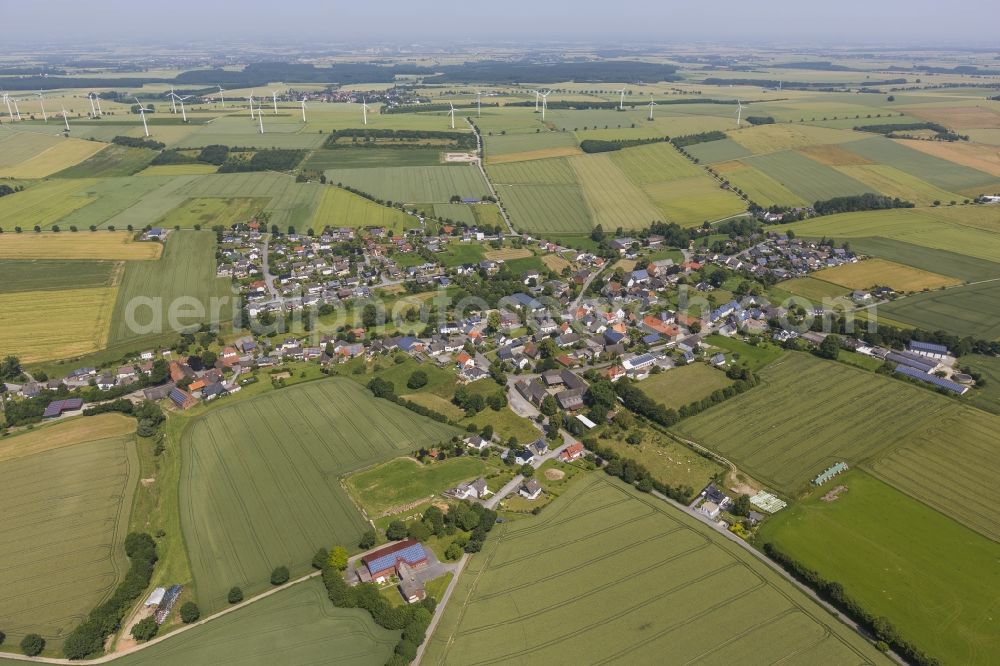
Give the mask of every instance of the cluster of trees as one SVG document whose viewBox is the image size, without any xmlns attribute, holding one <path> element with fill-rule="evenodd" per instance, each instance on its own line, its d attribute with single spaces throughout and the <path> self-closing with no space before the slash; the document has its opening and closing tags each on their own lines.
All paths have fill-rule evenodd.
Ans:
<svg viewBox="0 0 1000 666">
<path fill-rule="evenodd" d="M 453 402 L 465 411 L 467 416 L 471 417 L 476 415 L 488 406 L 495 411 L 499 411 L 505 407 L 507 403 L 506 394 L 501 390 L 486 397 L 478 393 L 473 392 L 464 386 L 460 386 L 456 391 L 453 398 Z"/>
<path fill-rule="evenodd" d="M 642 492 L 650 492 L 654 490 L 681 503 L 687 504 L 694 498 L 695 490 L 689 486 L 673 486 L 654 479 L 649 471 L 641 464 L 629 458 L 622 456 L 615 450 L 602 446 L 592 438 L 586 438 L 582 442 L 587 449 L 607 463 L 604 467 L 604 471 L 608 474 L 620 478 L 625 482 L 633 485 Z"/>
<path fill-rule="evenodd" d="M 608 140 L 586 139 L 580 142 L 580 148 L 586 153 L 596 153 L 617 151 L 626 148 L 654 143 L 670 141 L 668 137 L 658 137 L 656 138 L 626 140 Z"/>
<path fill-rule="evenodd" d="M 196 159 L 201 162 L 221 166 L 227 161 L 230 150 L 227 145 L 214 144 L 203 147 Z"/>
<path fill-rule="evenodd" d="M 481 298 L 492 308 L 496 307 L 502 298 L 524 291 L 523 279 L 517 276 L 504 264 L 497 273 L 491 276 L 480 274 L 457 276 L 453 283 L 459 289 L 454 300 L 458 302 L 467 297 Z"/>
<path fill-rule="evenodd" d="M 164 143 L 146 138 L 122 136 L 117 136 L 112 139 L 112 143 L 128 147 L 137 148 L 146 148 L 156 150 L 161 150 L 166 147 Z"/>
<path fill-rule="evenodd" d="M 913 208 L 915 204 L 897 197 L 893 198 L 883 195 L 871 193 L 866 193 L 859 195 L 843 196 L 816 202 L 813 207 L 816 214 L 820 216 L 849 212 L 903 208 Z"/>
<path fill-rule="evenodd" d="M 218 173 L 236 173 L 266 171 L 289 171 L 295 168 L 304 158 L 306 151 L 294 149 L 265 149 L 255 152 L 249 160 L 242 158 L 231 158 L 219 167 Z"/>
<path fill-rule="evenodd" d="M 7 355 L 0 363 L 0 381 L 9 381 L 20 380 L 24 377 L 20 361 L 18 357 L 11 355 Z"/>
<path fill-rule="evenodd" d="M 372 391 L 373 395 L 378 398 L 389 400 L 416 413 L 442 423 L 452 423 L 447 416 L 443 414 L 396 395 L 393 383 L 379 377 L 375 377 L 367 383 L 367 388 Z"/>
<path fill-rule="evenodd" d="M 855 126 L 853 130 L 882 134 L 890 138 L 905 136 L 914 131 L 928 130 L 935 132 L 935 139 L 953 142 L 961 140 L 968 141 L 969 137 L 965 135 L 960 135 L 944 126 L 933 122 L 918 122 L 914 123 L 890 123 L 859 126 Z"/>
<path fill-rule="evenodd" d="M 137 434 L 141 437 L 150 437 L 154 435 L 159 425 L 165 421 L 165 416 L 159 405 L 153 401 L 145 400 L 137 405 L 126 399 L 121 398 L 106 402 L 89 407 L 83 411 L 84 416 L 91 416 L 103 413 L 118 412 L 135 417 L 138 422 Z"/>
<path fill-rule="evenodd" d="M 17 192 L 23 191 L 24 187 L 23 185 L 12 186 L 5 184 L 0 184 L 0 198 Z"/>
<path fill-rule="evenodd" d="M 774 118 L 770 116 L 748 116 L 744 119 L 750 124 L 753 125 L 760 125 L 773 124 L 776 122 Z"/>
<path fill-rule="evenodd" d="M 701 143 L 709 142 L 729 138 L 723 131 L 710 131 L 695 134 L 673 137 L 670 141 L 676 148 L 681 148 Z"/>
<path fill-rule="evenodd" d="M 444 146 L 445 149 L 470 150 L 477 148 L 477 143 L 475 135 L 468 132 L 448 131 L 373 129 L 354 128 L 348 129 L 333 130 L 324 142 L 324 147 L 330 149 L 350 147 L 365 147 L 377 144 L 384 147 L 386 143 L 378 143 L 379 139 L 394 141 L 403 144 L 414 143 L 423 141 L 450 142 Z M 351 138 L 352 142 L 339 142 L 343 138 Z M 426 111 L 429 105 L 421 105 L 422 110 Z M 444 110 L 451 110 L 447 105 L 442 105 Z"/>
<path fill-rule="evenodd" d="M 358 608 L 368 611 L 377 625 L 390 630 L 402 632 L 393 654 L 387 662 L 387 666 L 406 666 L 416 658 L 417 650 L 424 640 L 436 606 L 436 600 L 430 597 L 415 604 L 394 607 L 381 593 L 378 586 L 373 583 L 360 583 L 352 587 L 347 584 L 341 571 L 331 565 L 323 568 L 322 579 L 332 603 L 339 608 Z"/>
<path fill-rule="evenodd" d="M 796 579 L 812 588 L 820 597 L 846 614 L 876 637 L 886 647 L 890 647 L 909 663 L 921 666 L 940 666 L 940 661 L 926 654 L 914 645 L 903 638 L 887 618 L 874 616 L 853 598 L 848 595 L 840 583 L 824 579 L 819 573 L 801 564 L 773 543 L 768 542 L 763 545 L 764 552 Z"/>
<path fill-rule="evenodd" d="M 81 659 L 102 652 L 105 639 L 119 628 L 122 619 L 134 600 L 142 594 L 149 583 L 157 557 L 155 541 L 148 533 L 130 533 L 125 540 L 125 550 L 130 562 L 129 570 L 110 598 L 91 612 L 86 620 L 75 628 L 67 637 L 63 649 L 65 656 L 71 659 Z"/>
</svg>

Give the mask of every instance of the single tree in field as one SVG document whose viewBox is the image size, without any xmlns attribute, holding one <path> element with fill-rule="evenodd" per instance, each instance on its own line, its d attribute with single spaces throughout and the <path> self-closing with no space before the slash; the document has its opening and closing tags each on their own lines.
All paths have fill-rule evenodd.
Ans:
<svg viewBox="0 0 1000 666">
<path fill-rule="evenodd" d="M 230 589 L 227 599 L 230 604 L 236 604 L 242 602 L 244 597 L 243 593 L 240 587 L 235 586 Z"/>
<path fill-rule="evenodd" d="M 428 377 L 426 372 L 422 370 L 415 370 L 410 376 L 407 383 L 408 388 L 416 390 L 426 386 L 428 382 Z"/>
<path fill-rule="evenodd" d="M 327 562 L 330 566 L 339 571 L 344 571 L 348 565 L 348 554 L 345 548 L 341 546 L 335 546 L 330 551 Z"/>
<path fill-rule="evenodd" d="M 196 603 L 189 601 L 180 606 L 180 615 L 182 620 L 186 625 L 197 621 L 200 617 L 200 610 Z"/>
<path fill-rule="evenodd" d="M 270 580 L 272 585 L 282 585 L 288 581 L 290 576 L 288 568 L 284 566 L 278 566 L 272 572 Z"/>
<path fill-rule="evenodd" d="M 159 629 L 154 617 L 150 616 L 141 620 L 132 627 L 131 634 L 137 641 L 147 641 L 154 637 Z"/>
</svg>

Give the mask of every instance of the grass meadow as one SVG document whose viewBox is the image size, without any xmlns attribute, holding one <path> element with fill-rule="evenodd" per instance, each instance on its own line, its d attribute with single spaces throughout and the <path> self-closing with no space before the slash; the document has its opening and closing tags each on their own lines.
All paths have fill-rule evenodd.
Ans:
<svg viewBox="0 0 1000 666">
<path fill-rule="evenodd" d="M 594 224 L 599 224 L 611 231 L 617 228 L 632 229 L 647 228 L 651 222 L 664 218 L 661 211 L 655 207 L 643 191 L 624 174 L 612 160 L 608 153 L 574 157 L 567 160 L 574 170 L 585 200 L 590 210 Z"/>
<path fill-rule="evenodd" d="M 154 150 L 146 148 L 134 148 L 113 144 L 109 144 L 88 159 L 55 174 L 59 178 L 92 178 L 121 177 L 130 176 L 146 168 L 157 154 Z"/>
<path fill-rule="evenodd" d="M 1000 416 L 1000 358 L 975 355 L 962 357 L 962 365 L 968 365 L 972 370 L 981 374 L 985 380 L 984 385 L 976 387 L 968 396 L 971 403 L 979 408 Z"/>
<path fill-rule="evenodd" d="M 703 363 L 695 363 L 652 375 L 638 384 L 643 392 L 655 401 L 669 408 L 676 409 L 709 396 L 713 391 L 722 389 L 732 384 L 724 372 Z"/>
<path fill-rule="evenodd" d="M 284 229 L 290 225 L 304 229 L 310 224 L 324 192 L 324 187 L 317 183 L 296 183 L 294 177 L 287 174 L 268 172 L 218 174 L 188 178 L 174 193 L 183 198 L 217 197 L 254 198 L 269 198 L 270 202 L 265 211 L 271 214 L 270 222 Z"/>
<path fill-rule="evenodd" d="M 337 149 L 319 149 L 310 154 L 302 166 L 303 170 L 324 171 L 330 169 L 349 169 L 379 167 L 400 166 L 418 167 L 423 166 L 436 166 L 442 164 L 441 150 L 433 147 L 346 147 Z"/>
<path fill-rule="evenodd" d="M 412 458 L 399 458 L 349 476 L 345 481 L 346 486 L 372 519 L 405 505 L 439 496 L 444 490 L 454 487 L 460 482 L 473 480 L 485 474 L 489 466 L 479 456 L 465 456 L 423 464 Z"/>
<path fill-rule="evenodd" d="M 419 220 L 415 217 L 396 209 L 383 206 L 335 186 L 331 186 L 323 189 L 320 201 L 310 225 L 317 230 L 327 227 L 385 227 L 397 233 L 419 226 Z"/>
<path fill-rule="evenodd" d="M 995 314 L 1000 311 L 1000 281 L 978 284 L 964 285 L 947 289 L 915 294 L 878 307 L 879 311 L 892 319 L 926 330 L 945 330 L 958 335 L 990 340 L 1000 338 L 1000 323 Z"/>
<path fill-rule="evenodd" d="M 19 226 L 27 233 L 36 226 L 47 228 L 61 221 L 73 212 L 95 201 L 88 194 L 81 194 L 82 189 L 98 181 L 88 180 L 65 180 L 61 181 L 46 181 L 27 187 L 22 191 L 0 198 L 0 219 L 5 231 L 10 232 Z M 64 227 L 68 230 L 71 222 L 67 222 Z M 79 228 L 86 228 L 85 224 Z"/>
<path fill-rule="evenodd" d="M 716 170 L 735 187 L 741 189 L 752 200 L 763 206 L 768 207 L 773 205 L 797 207 L 810 205 L 811 203 L 787 187 L 781 182 L 754 166 L 751 160 L 724 162 L 718 165 Z"/>
<path fill-rule="evenodd" d="M 500 184 L 495 187 L 501 204 L 505 207 L 512 222 L 517 228 L 540 233 L 551 233 L 571 235 L 588 235 L 595 223 L 582 191 L 579 185 L 536 185 Z"/>
<path fill-rule="evenodd" d="M 180 494 L 181 520 L 188 547 L 198 600 L 203 609 L 220 610 L 230 587 L 239 584 L 247 595 L 266 590 L 271 569 L 279 565 L 288 566 L 294 576 L 306 573 L 316 548 L 340 544 L 353 550 L 366 524 L 340 485 L 341 474 L 450 438 L 455 429 L 419 416 L 388 401 L 376 399 L 360 384 L 338 378 L 295 386 L 218 409 L 193 422 L 184 434 Z"/>
<path fill-rule="evenodd" d="M 872 191 L 872 188 L 830 167 L 824 165 L 796 151 L 782 151 L 745 159 L 744 163 L 751 165 L 778 182 L 803 200 L 810 203 L 840 196 L 863 194 Z"/>
<path fill-rule="evenodd" d="M 655 499 L 597 474 L 577 480 L 539 515 L 498 525 L 480 554 L 472 557 L 424 654 L 424 664 L 653 662 L 669 653 L 671 661 L 682 663 L 708 656 L 718 664 L 743 659 L 749 653 L 762 661 L 772 662 L 793 657 L 813 664 L 874 663 L 878 655 L 859 637 L 837 623 L 773 571 L 701 523 Z"/>
<path fill-rule="evenodd" d="M 246 222 L 265 209 L 270 200 L 262 197 L 239 197 L 223 198 L 196 198 L 188 199 L 170 211 L 156 222 L 156 226 L 169 229 L 178 227 L 188 229 L 198 225 L 206 229 L 218 225 L 228 228 L 237 223 Z"/>
<path fill-rule="evenodd" d="M 809 498 L 775 515 L 764 524 L 758 537 L 761 542 L 772 542 L 806 566 L 843 585 L 845 592 L 875 616 L 887 616 L 903 637 L 943 663 L 990 664 L 1000 648 L 1000 636 L 992 619 L 1000 586 L 1000 570 L 994 565 L 1000 556 L 1000 545 L 954 522 L 947 517 L 856 469 L 813 492 Z M 821 496 L 835 486 L 847 486 L 834 502 L 822 501 Z"/>
<path fill-rule="evenodd" d="M 5 259 L 0 264 L 0 294 L 39 291 L 56 291 L 64 289 L 114 286 L 117 282 L 117 275 L 123 265 L 119 262 L 104 261 L 29 259 Z"/>
<path fill-rule="evenodd" d="M 681 421 L 674 429 L 681 436 L 722 454 L 759 480 L 788 495 L 796 495 L 807 489 L 811 479 L 837 462 L 846 461 L 852 466 L 873 458 L 896 442 L 919 431 L 934 420 L 948 413 L 954 406 L 950 400 L 924 389 L 848 366 L 820 360 L 805 354 L 797 353 L 783 356 L 760 371 L 761 385 L 702 413 Z"/>
<path fill-rule="evenodd" d="M 625 441 L 622 431 L 608 428 L 607 432 L 611 438 L 600 437 L 600 445 L 617 451 L 623 457 L 633 459 L 647 468 L 655 479 L 675 487 L 687 486 L 697 493 L 717 475 L 727 470 L 712 459 L 695 453 L 692 449 L 653 429 L 638 430 L 641 437 L 639 444 L 630 444 Z"/>
<path fill-rule="evenodd" d="M 0 500 L 5 508 L 5 518 L 0 529 L 0 584 L 5 592 L 0 597 L 0 620 L 10 644 L 16 644 L 26 633 L 38 633 L 46 639 L 49 649 L 58 649 L 62 638 L 114 589 L 128 567 L 123 544 L 138 472 L 133 435 L 124 433 L 87 441 L 88 436 L 102 437 L 101 427 L 92 430 L 87 418 L 56 426 L 50 431 L 55 440 L 40 441 L 49 428 L 3 440 L 0 450 Z M 122 432 L 119 422 L 110 426 L 109 432 Z M 66 433 L 78 427 L 85 429 L 80 433 Z"/>
<path fill-rule="evenodd" d="M 183 327 L 211 319 L 213 298 L 227 298 L 218 311 L 220 321 L 229 321 L 233 315 L 232 293 L 228 279 L 217 278 L 215 268 L 215 235 L 209 231 L 181 231 L 172 233 L 167 239 L 163 256 L 157 261 L 127 262 L 115 303 L 108 342 L 112 345 L 135 340 L 171 329 L 170 320 L 171 306 L 179 299 L 193 300 L 202 305 L 203 313 L 181 316 L 193 308 L 181 308 L 175 320 Z M 130 314 L 130 303 L 136 298 L 153 299 L 150 306 L 135 307 Z M 158 318 L 163 330 L 156 330 Z"/>
</svg>

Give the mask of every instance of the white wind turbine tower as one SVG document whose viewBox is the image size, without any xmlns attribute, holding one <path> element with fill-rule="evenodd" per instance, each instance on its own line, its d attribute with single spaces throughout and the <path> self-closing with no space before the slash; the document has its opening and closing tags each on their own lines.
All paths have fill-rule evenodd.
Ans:
<svg viewBox="0 0 1000 666">
<path fill-rule="evenodd" d="M 449 102 L 450 107 L 451 129 L 455 130 L 455 109 L 453 103 Z"/>
<path fill-rule="evenodd" d="M 254 90 L 252 90 L 250 96 L 248 97 L 250 108 L 250 115 L 251 119 L 254 119 L 254 95 L 253 97 Z"/>
<path fill-rule="evenodd" d="M 651 99 L 649 103 L 649 111 L 648 120 L 652 121 L 653 119 L 653 107 L 657 105 L 654 100 Z"/>
<path fill-rule="evenodd" d="M 64 120 L 65 126 L 67 133 L 70 129 L 70 127 L 68 121 L 68 116 L 66 111 L 64 107 L 62 107 L 62 116 Z"/>
<path fill-rule="evenodd" d="M 366 127 L 367 123 L 367 112 L 368 108 L 365 97 L 363 97 L 362 105 L 363 111 L 363 123 Z"/>
<path fill-rule="evenodd" d="M 263 115 L 262 110 L 262 106 L 258 105 L 257 117 L 259 124 L 259 130 L 261 135 L 264 135 L 264 130 L 262 120 Z M 252 109 L 252 101 L 251 103 L 251 111 Z"/>
<path fill-rule="evenodd" d="M 44 100 L 42 91 L 40 90 L 39 92 L 35 93 L 39 98 L 43 119 L 47 124 L 47 117 L 46 112 L 44 106 Z"/>
<path fill-rule="evenodd" d="M 537 90 L 535 90 L 535 113 L 539 112 L 539 106 L 540 92 Z"/>
<path fill-rule="evenodd" d="M 623 87 L 620 91 L 620 103 L 619 108 L 620 110 L 624 110 L 624 100 L 626 91 L 626 87 Z"/>
<path fill-rule="evenodd" d="M 273 101 L 274 115 L 278 115 L 277 100 L 277 94 L 278 90 L 272 90 L 272 97 Z"/>
<path fill-rule="evenodd" d="M 177 110 L 176 105 L 177 94 L 176 96 L 175 90 L 173 86 L 171 86 L 169 95 L 171 99 L 172 107 L 172 114 L 176 114 Z"/>
<path fill-rule="evenodd" d="M 740 127 L 741 126 L 741 122 L 742 106 L 741 102 L 738 98 L 738 101 L 737 99 L 738 107 L 737 126 Z"/>
<path fill-rule="evenodd" d="M 144 127 L 144 132 L 147 139 L 150 135 L 145 115 L 146 112 L 151 111 L 151 109 L 145 108 L 140 101 L 136 97 L 135 99 L 138 105 L 138 110 L 141 116 Z"/>
<path fill-rule="evenodd" d="M 94 98 L 96 102 L 97 106 L 97 112 L 99 116 L 103 116 L 103 112 L 101 107 L 99 93 L 94 93 Z"/>
<path fill-rule="evenodd" d="M 306 99 L 303 97 L 300 102 L 301 105 L 302 121 L 304 124 L 306 121 Z"/>
<path fill-rule="evenodd" d="M 545 121 L 545 114 L 547 107 L 547 98 L 550 93 L 551 95 L 551 90 L 541 95 L 542 103 L 542 120 Z"/>
<path fill-rule="evenodd" d="M 17 102 L 16 98 L 10 98 L 10 100 L 13 104 L 14 110 L 15 115 L 18 121 L 22 120 L 17 103 Z"/>
<path fill-rule="evenodd" d="M 219 92 L 219 96 L 221 104 L 221 108 L 225 109 L 224 88 L 220 85 L 218 86 Z"/>
<path fill-rule="evenodd" d="M 187 122 L 186 117 L 186 110 L 184 105 L 184 101 L 191 98 L 191 95 L 182 97 L 178 96 L 177 99 L 180 103 L 182 115 L 182 119 L 185 124 Z"/>
<path fill-rule="evenodd" d="M 14 116 L 11 105 L 11 99 L 5 91 L 3 94 L 3 100 L 7 107 L 9 117 L 13 122 Z"/>
<path fill-rule="evenodd" d="M 88 93 L 88 99 L 90 103 L 92 109 L 92 113 L 91 118 L 97 118 L 97 113 L 94 101 L 94 93 Z"/>
</svg>

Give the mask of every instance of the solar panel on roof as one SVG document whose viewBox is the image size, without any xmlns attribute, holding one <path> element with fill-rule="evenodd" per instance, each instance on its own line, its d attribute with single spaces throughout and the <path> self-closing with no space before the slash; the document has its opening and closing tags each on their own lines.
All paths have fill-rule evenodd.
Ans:
<svg viewBox="0 0 1000 666">
<path fill-rule="evenodd" d="M 380 571 L 394 567 L 397 561 L 402 560 L 410 564 L 414 564 L 426 559 L 426 554 L 422 545 L 418 543 L 401 550 L 380 557 L 367 563 L 369 571 L 374 572 Z"/>
<path fill-rule="evenodd" d="M 906 376 L 943 388 L 961 395 L 968 391 L 968 387 L 959 384 L 934 375 L 923 373 L 915 369 L 904 366 L 898 366 L 895 371 Z"/>
</svg>

